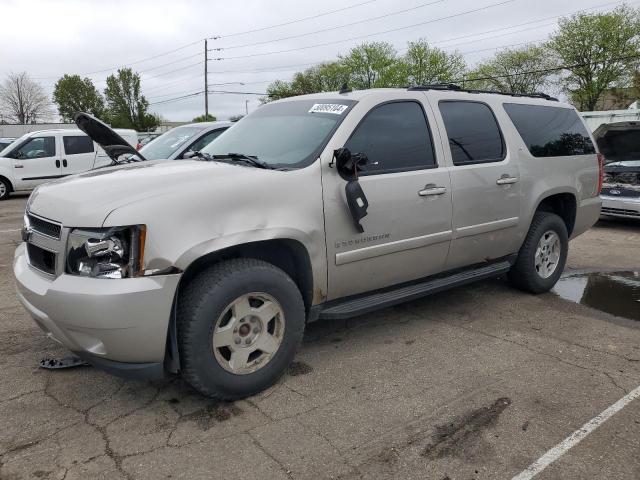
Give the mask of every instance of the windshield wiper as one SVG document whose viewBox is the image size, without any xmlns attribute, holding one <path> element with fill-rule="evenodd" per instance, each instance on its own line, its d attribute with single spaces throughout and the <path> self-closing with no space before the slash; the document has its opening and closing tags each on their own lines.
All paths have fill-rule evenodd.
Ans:
<svg viewBox="0 0 640 480">
<path fill-rule="evenodd" d="M 211 161 L 215 160 L 212 155 L 199 151 L 192 151 L 190 156 L 184 158 L 191 158 L 196 157 L 207 161 Z"/>
<path fill-rule="evenodd" d="M 252 155 L 248 155 L 240 153 L 235 153 L 231 153 L 214 155 L 210 155 L 212 159 L 216 160 L 221 159 L 229 159 L 232 161 L 237 161 L 254 166 L 254 167 L 266 169 L 274 169 L 275 167 L 263 161 L 259 160 L 257 156 Z"/>
</svg>

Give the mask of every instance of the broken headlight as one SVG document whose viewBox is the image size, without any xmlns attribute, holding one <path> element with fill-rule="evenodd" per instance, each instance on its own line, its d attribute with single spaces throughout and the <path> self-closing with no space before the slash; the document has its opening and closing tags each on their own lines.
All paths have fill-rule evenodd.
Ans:
<svg viewBox="0 0 640 480">
<path fill-rule="evenodd" d="M 69 235 L 67 243 L 66 262 L 66 272 L 70 274 L 98 278 L 107 278 L 114 279 L 135 277 L 143 273 L 144 248 L 146 228 L 143 224 L 138 226 L 117 227 L 98 229 L 73 229 Z"/>
</svg>

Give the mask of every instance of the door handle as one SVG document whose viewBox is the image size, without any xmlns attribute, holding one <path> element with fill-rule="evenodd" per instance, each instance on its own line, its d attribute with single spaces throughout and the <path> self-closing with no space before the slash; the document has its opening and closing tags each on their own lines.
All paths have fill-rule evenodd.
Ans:
<svg viewBox="0 0 640 480">
<path fill-rule="evenodd" d="M 499 185 L 505 185 L 514 184 L 518 182 L 520 178 L 514 177 L 510 177 L 509 175 L 505 174 L 496 180 L 496 184 Z"/>
<path fill-rule="evenodd" d="M 24 168 L 24 166 L 20 164 L 16 164 L 15 166 L 14 164 L 14 168 L 19 169 Z"/>
<path fill-rule="evenodd" d="M 65 159 L 62 160 L 63 167 L 67 167 L 67 160 Z"/>
<path fill-rule="evenodd" d="M 60 160 L 55 160 L 55 164 L 56 168 L 60 168 Z"/>
<path fill-rule="evenodd" d="M 420 196 L 429 196 L 440 195 L 445 194 L 447 190 L 446 187 L 437 186 L 434 184 L 427 184 L 424 189 L 419 191 L 418 194 Z"/>
</svg>

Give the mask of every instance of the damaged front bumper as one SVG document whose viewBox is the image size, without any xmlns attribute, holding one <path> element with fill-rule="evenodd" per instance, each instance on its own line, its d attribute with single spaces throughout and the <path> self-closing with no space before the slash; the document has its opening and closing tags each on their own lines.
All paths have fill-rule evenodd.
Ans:
<svg viewBox="0 0 640 480">
<path fill-rule="evenodd" d="M 162 375 L 168 327 L 175 293 L 181 274 L 121 279 L 97 279 L 64 274 L 54 277 L 40 273 L 28 265 L 25 243 L 16 249 L 13 267 L 18 290 L 18 298 L 40 328 L 51 338 L 61 343 L 81 358 L 97 367 L 122 376 L 140 378 L 156 378 Z"/>
</svg>

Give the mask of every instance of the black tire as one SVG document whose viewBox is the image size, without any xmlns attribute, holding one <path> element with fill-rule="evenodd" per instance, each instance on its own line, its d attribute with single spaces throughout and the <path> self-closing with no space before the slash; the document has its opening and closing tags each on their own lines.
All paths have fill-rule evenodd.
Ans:
<svg viewBox="0 0 640 480">
<path fill-rule="evenodd" d="M 284 271 L 269 263 L 257 259 L 243 258 L 224 261 L 200 273 L 188 284 L 178 300 L 178 340 L 181 362 L 181 372 L 184 379 L 202 394 L 221 400 L 233 400 L 253 395 L 274 384 L 286 370 L 293 359 L 301 343 L 305 325 L 305 310 L 302 297 L 295 283 Z M 216 322 L 228 306 L 238 298 L 250 292 L 263 292 L 277 300 L 284 314 L 284 330 L 280 346 L 267 363 L 255 372 L 243 374 L 235 374 L 223 368 L 215 357 L 213 343 L 213 334 Z"/>
<path fill-rule="evenodd" d="M 0 177 L 0 201 L 9 199 L 10 193 L 12 189 L 11 185 L 9 181 L 5 179 Z"/>
<path fill-rule="evenodd" d="M 556 284 L 564 269 L 568 251 L 568 235 L 565 223 L 558 215 L 547 212 L 536 212 L 528 233 L 520 250 L 516 261 L 508 274 L 509 281 L 519 289 L 536 294 L 547 292 Z M 552 274 L 544 279 L 538 272 L 535 265 L 535 256 L 538 245 L 542 236 L 551 230 L 560 238 L 560 257 Z"/>
</svg>

